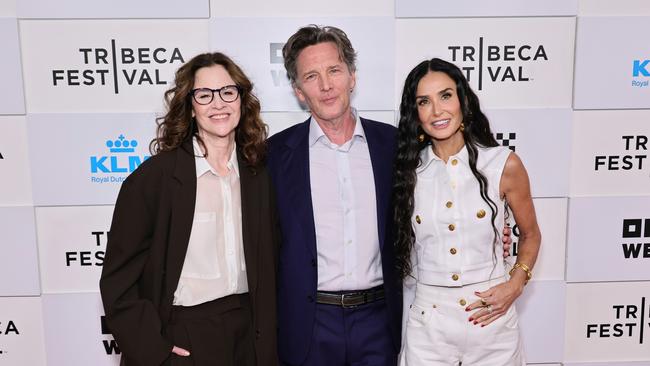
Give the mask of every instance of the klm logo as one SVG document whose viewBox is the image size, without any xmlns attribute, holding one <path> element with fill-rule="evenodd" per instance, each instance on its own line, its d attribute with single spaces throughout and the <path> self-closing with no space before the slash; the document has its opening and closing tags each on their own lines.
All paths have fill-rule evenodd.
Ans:
<svg viewBox="0 0 650 366">
<path fill-rule="evenodd" d="M 137 140 L 128 140 L 121 134 L 116 140 L 107 140 L 105 144 L 110 154 L 101 156 L 90 156 L 90 172 L 95 175 L 107 173 L 110 174 L 127 174 L 132 172 L 145 160 L 150 156 L 141 156 L 135 154 L 135 149 L 138 145 Z M 120 183 L 124 180 L 124 177 L 105 176 L 101 177 L 94 176 L 90 178 L 92 182 L 101 183 L 115 182 Z"/>
<path fill-rule="evenodd" d="M 633 65 L 633 77 L 637 77 L 641 76 L 650 77 L 650 72 L 648 68 L 648 64 L 650 63 L 650 60 L 634 60 Z"/>
<path fill-rule="evenodd" d="M 642 88 L 650 86 L 650 59 L 646 60 L 633 60 L 632 69 L 632 74 L 634 78 L 647 78 L 645 79 L 632 79 L 632 86 Z"/>
</svg>

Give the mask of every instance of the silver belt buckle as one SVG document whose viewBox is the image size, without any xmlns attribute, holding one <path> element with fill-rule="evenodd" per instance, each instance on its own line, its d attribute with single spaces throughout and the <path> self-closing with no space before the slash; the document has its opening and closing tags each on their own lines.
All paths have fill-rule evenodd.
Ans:
<svg viewBox="0 0 650 366">
<path fill-rule="evenodd" d="M 349 294 L 351 295 L 342 294 L 341 297 L 341 306 L 344 308 L 354 308 L 358 306 L 358 304 L 350 304 L 346 302 L 346 298 L 349 299 L 353 297 L 354 295 Z"/>
</svg>

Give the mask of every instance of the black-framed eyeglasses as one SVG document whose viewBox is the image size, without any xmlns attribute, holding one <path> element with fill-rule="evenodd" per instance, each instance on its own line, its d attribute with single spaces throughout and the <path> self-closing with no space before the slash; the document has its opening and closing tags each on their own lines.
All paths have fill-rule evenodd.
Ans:
<svg viewBox="0 0 650 366">
<path fill-rule="evenodd" d="M 196 102 L 201 105 L 205 105 L 210 104 L 213 100 L 215 93 L 218 93 L 219 97 L 225 102 L 230 103 L 236 101 L 239 96 L 241 91 L 238 85 L 228 85 L 221 88 L 216 89 L 204 88 L 191 89 L 190 94 Z"/>
</svg>

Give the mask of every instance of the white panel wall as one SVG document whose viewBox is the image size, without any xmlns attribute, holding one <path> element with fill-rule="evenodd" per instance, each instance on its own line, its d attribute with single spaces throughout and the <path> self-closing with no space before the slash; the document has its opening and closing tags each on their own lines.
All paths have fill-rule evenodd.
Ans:
<svg viewBox="0 0 650 366">
<path fill-rule="evenodd" d="M 396 102 L 403 90 L 403 82 L 409 71 L 422 61 L 436 57 L 454 62 L 463 69 L 473 88 L 479 94 L 483 108 L 566 108 L 571 106 L 575 17 L 561 18 L 542 17 L 536 18 L 426 19 L 396 19 Z"/>
<path fill-rule="evenodd" d="M 577 0 L 549 0 L 541 2 L 530 2 L 515 0 L 494 0 L 490 1 L 476 0 L 457 0 L 453 2 L 442 0 L 396 0 L 396 16 L 405 18 L 438 17 L 490 17 L 513 16 L 572 16 L 577 14 Z"/>
<path fill-rule="evenodd" d="M 3 83 L 3 87 L 0 90 L 0 115 L 7 114 L 24 114 L 25 110 L 23 95 L 23 87 L 20 48 L 18 33 L 18 21 L 14 18 L 3 18 L 0 9 L 0 49 L 2 49 L 2 57 L 0 57 L 0 79 Z"/>
<path fill-rule="evenodd" d="M 81 205 L 110 204 L 114 203 L 122 181 L 145 160 L 150 156 L 149 143 L 155 135 L 155 119 L 153 114 L 99 114 L 72 113 L 68 114 L 29 114 L 28 119 L 28 130 L 33 182 L 34 201 L 36 205 Z M 65 147 L 61 149 L 51 149 L 50 144 L 52 140 Z M 62 172 L 66 172 L 63 180 Z"/>
<path fill-rule="evenodd" d="M 40 268 L 42 289 L 43 293 L 68 293 L 97 292 L 113 210 L 113 206 L 72 206 L 68 207 L 40 207 L 36 209 L 37 229 L 39 241 Z"/>
<path fill-rule="evenodd" d="M 650 55 L 648 55 L 647 43 L 642 41 L 642 35 L 650 33 L 650 16 L 622 16 L 618 17 L 595 16 L 591 17 L 581 17 L 577 29 L 576 66 L 575 85 L 575 109 L 617 109 L 650 108 Z"/>
<path fill-rule="evenodd" d="M 108 330 L 102 327 L 103 312 L 97 286 L 115 198 L 124 178 L 149 155 L 148 146 L 155 133 L 155 119 L 163 109 L 163 96 L 179 66 L 200 52 L 223 51 L 235 59 L 254 82 L 271 135 L 304 120 L 310 115 L 299 105 L 287 80 L 279 50 L 293 32 L 305 24 L 337 25 L 347 32 L 358 53 L 358 72 L 353 104 L 362 116 L 395 125 L 405 75 L 418 63 L 433 56 L 448 59 L 463 68 L 479 98 L 499 143 L 515 151 L 527 167 L 543 241 L 533 279 L 517 302 L 528 364 L 580 366 L 650 366 L 650 271 L 650 163 L 647 159 L 650 131 L 650 56 L 647 39 L 650 32 L 650 3 L 643 0 L 551 0 L 547 1 L 483 0 L 373 0 L 314 2 L 286 0 L 232 2 L 223 0 L 158 1 L 0 0 L 0 194 L 0 365 L 118 365 L 119 350 Z M 513 221 L 514 252 L 518 249 L 519 229 Z"/>
<path fill-rule="evenodd" d="M 38 257 L 36 245 L 36 237 L 34 229 L 34 208 L 29 206 L 15 207 L 0 207 L 0 258 L 2 258 L 2 265 L 0 265 L 0 296 L 38 296 L 40 292 L 38 265 Z"/>
<path fill-rule="evenodd" d="M 0 297 L 0 364 L 5 365 L 17 365 L 42 366 L 46 365 L 43 324 L 43 318 L 41 310 L 41 305 L 42 299 L 38 297 Z"/>
<path fill-rule="evenodd" d="M 123 0 L 101 1 L 67 0 L 19 0 L 17 4 L 17 13 L 20 18 L 41 18 L 46 19 L 59 18 L 63 19 L 86 18 L 209 18 L 209 0 L 188 0 L 180 2 L 172 0 L 141 0 L 135 1 Z"/>
<path fill-rule="evenodd" d="M 0 206 L 25 205 L 32 205 L 32 194 L 28 151 L 26 121 L 24 116 L 0 116 L 0 176 L 5 178 L 0 180 Z"/>
<path fill-rule="evenodd" d="M 29 113 L 48 112 L 111 112 L 120 111 L 137 112 L 162 110 L 162 93 L 170 87 L 177 68 L 196 54 L 207 51 L 208 45 L 207 20 L 22 20 L 20 25 L 27 103 Z M 55 38 L 45 38 L 42 34 L 58 34 Z"/>
</svg>

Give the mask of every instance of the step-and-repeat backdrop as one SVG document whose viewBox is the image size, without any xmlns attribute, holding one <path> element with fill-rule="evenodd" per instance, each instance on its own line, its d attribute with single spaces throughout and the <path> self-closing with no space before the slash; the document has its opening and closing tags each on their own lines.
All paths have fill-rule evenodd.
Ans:
<svg viewBox="0 0 650 366">
<path fill-rule="evenodd" d="M 273 134 L 306 118 L 286 79 L 281 53 L 284 42 L 299 27 L 310 23 L 338 26 L 346 31 L 358 52 L 357 86 L 352 101 L 364 116 L 394 124 L 403 80 L 410 69 L 425 58 L 442 57 L 459 65 L 480 97 L 498 141 L 520 155 L 528 170 L 543 240 L 534 278 L 517 303 L 528 361 L 532 364 L 587 366 L 650 366 L 650 162 L 647 158 L 650 145 L 650 5 L 646 1 L 568 0 L 527 1 L 517 0 L 331 0 L 326 2 L 201 0 L 90 1 L 76 0 L 1 0 L 0 5 L 0 221 L 0 365 L 118 365 L 120 349 L 105 326 L 98 285 L 115 198 L 124 178 L 149 156 L 148 145 L 155 133 L 154 118 L 162 112 L 162 94 L 172 84 L 174 70 L 199 52 L 220 50 L 233 57 L 253 80 L 262 103 L 264 118 Z M 518 229 L 514 225 L 514 255 L 517 249 Z"/>
</svg>

